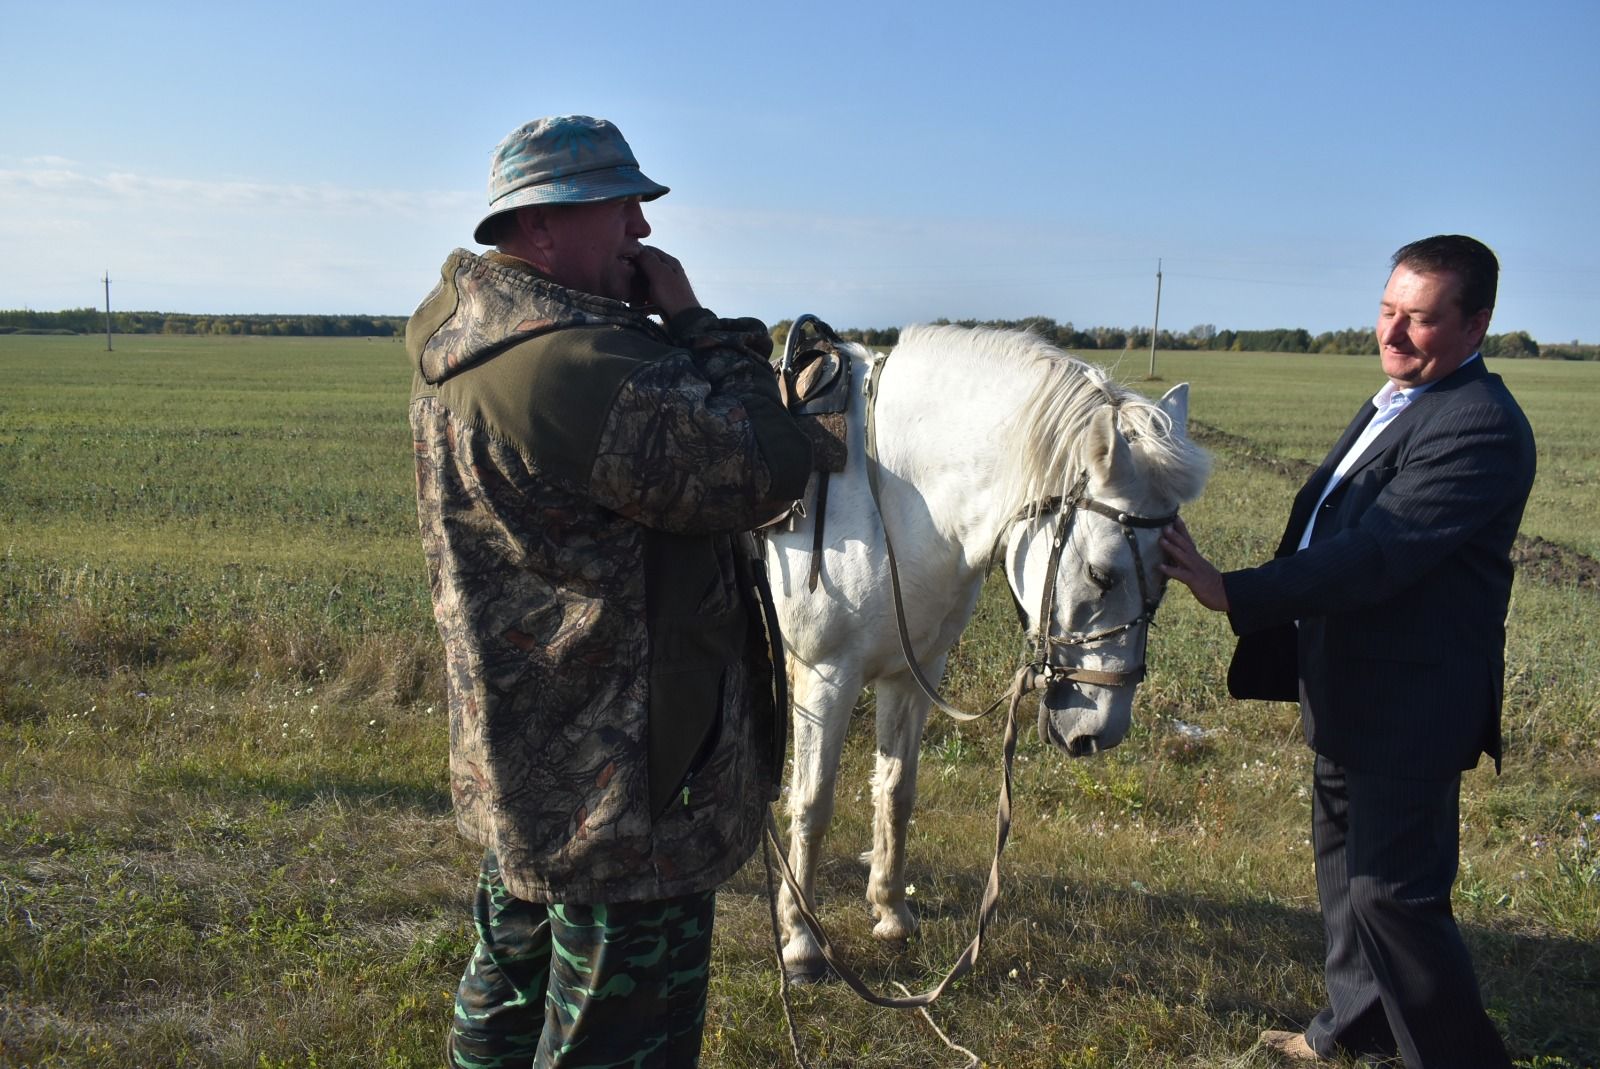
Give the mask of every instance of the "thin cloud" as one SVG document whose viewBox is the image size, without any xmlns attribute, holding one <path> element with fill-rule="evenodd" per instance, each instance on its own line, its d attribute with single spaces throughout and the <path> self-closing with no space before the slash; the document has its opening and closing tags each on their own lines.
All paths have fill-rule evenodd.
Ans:
<svg viewBox="0 0 1600 1069">
<path fill-rule="evenodd" d="M 179 206 L 191 211 L 200 206 L 226 210 L 281 211 L 291 213 L 420 217 L 470 208 L 476 199 L 469 193 L 350 188 L 331 184 L 288 184 L 146 175 L 125 171 L 94 172 L 70 161 L 50 156 L 27 159 L 21 168 L 0 169 L 0 196 L 9 199 L 37 197 L 104 209 L 125 210 L 158 210 Z"/>
<path fill-rule="evenodd" d="M 124 307 L 205 312 L 396 312 L 410 308 L 431 283 L 439 258 L 475 220 L 481 198 L 470 193 L 355 188 L 328 183 L 279 183 L 147 174 L 123 169 L 99 169 L 59 158 L 35 158 L 0 170 L 0 246 L 32 249 L 29 257 L 0 261 L 0 307 L 75 307 L 97 301 L 87 284 L 105 268 L 118 283 L 112 296 Z"/>
</svg>

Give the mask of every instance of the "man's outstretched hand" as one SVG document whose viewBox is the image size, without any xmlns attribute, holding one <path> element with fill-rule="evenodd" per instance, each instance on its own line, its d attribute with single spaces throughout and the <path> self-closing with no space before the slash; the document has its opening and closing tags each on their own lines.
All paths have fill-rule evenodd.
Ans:
<svg viewBox="0 0 1600 1069">
<path fill-rule="evenodd" d="M 1188 587 L 1199 603 L 1212 611 L 1227 612 L 1229 605 L 1221 574 L 1199 551 L 1183 520 L 1177 517 L 1172 524 L 1163 530 L 1160 540 L 1160 546 L 1164 559 L 1161 570 L 1164 574 Z"/>
</svg>

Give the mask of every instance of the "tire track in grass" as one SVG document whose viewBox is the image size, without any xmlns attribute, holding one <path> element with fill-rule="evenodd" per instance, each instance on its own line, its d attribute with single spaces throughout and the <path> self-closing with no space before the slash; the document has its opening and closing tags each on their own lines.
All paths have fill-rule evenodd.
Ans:
<svg viewBox="0 0 1600 1069">
<path fill-rule="evenodd" d="M 1600 594 L 1600 561 L 1573 548 L 1535 535 L 1518 534 L 1510 556 L 1519 574 L 1550 585 L 1575 587 Z M 1280 456 L 1265 449 L 1249 439 L 1190 419 L 1188 428 L 1191 438 L 1214 452 L 1224 452 L 1254 467 L 1266 470 L 1297 482 L 1303 482 L 1317 467 L 1311 462 Z"/>
</svg>

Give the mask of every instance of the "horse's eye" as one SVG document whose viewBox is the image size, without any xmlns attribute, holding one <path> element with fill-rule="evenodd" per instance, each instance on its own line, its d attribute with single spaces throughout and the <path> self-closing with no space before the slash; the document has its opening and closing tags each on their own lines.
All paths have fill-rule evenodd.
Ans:
<svg viewBox="0 0 1600 1069">
<path fill-rule="evenodd" d="M 1087 576 L 1092 583 L 1104 592 L 1109 592 L 1116 582 L 1116 576 L 1093 565 L 1086 566 Z"/>
</svg>

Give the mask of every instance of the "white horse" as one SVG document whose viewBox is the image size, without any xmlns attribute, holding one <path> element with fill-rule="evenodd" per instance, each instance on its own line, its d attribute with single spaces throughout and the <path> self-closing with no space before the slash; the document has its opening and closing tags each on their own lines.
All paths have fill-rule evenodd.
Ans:
<svg viewBox="0 0 1600 1069">
<path fill-rule="evenodd" d="M 905 939 L 917 925 L 905 901 L 905 836 L 915 796 L 919 746 L 931 703 L 910 674 L 898 636 L 885 543 L 885 528 L 897 558 L 910 643 L 927 679 L 939 680 L 949 652 L 973 613 L 989 565 L 998 550 L 1030 631 L 1048 616 L 1046 651 L 1063 670 L 1075 665 L 1097 683 L 1058 678 L 1040 701 L 1040 733 L 1074 757 L 1117 745 L 1129 726 L 1134 686 L 1142 675 L 1147 621 L 1165 586 L 1157 568 L 1159 525 L 1202 491 L 1209 458 L 1186 437 L 1187 385 L 1178 385 L 1155 403 L 1029 333 L 954 327 L 912 327 L 903 332 L 873 389 L 880 502 L 874 503 L 867 472 L 865 390 L 874 356 L 859 345 L 842 346 L 852 365 L 847 466 L 832 477 L 827 496 L 820 585 L 808 591 L 815 517 L 814 485 L 805 516 L 790 530 L 771 533 L 767 553 L 781 629 L 787 646 L 794 729 L 794 766 L 790 791 L 790 862 L 808 898 L 812 897 L 820 847 L 833 811 L 836 773 L 851 711 L 864 685 L 875 688 L 877 745 L 869 898 L 879 939 Z M 819 950 L 785 888 L 781 906 L 785 969 L 796 978 L 818 979 L 827 973 Z M 1140 527 L 1117 521 L 1119 515 L 1162 519 Z"/>
</svg>

